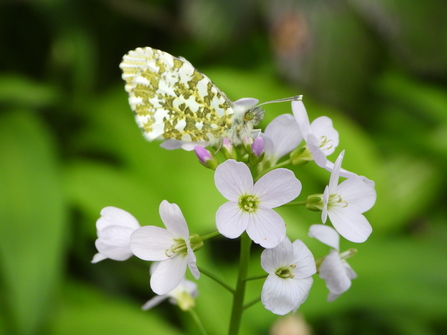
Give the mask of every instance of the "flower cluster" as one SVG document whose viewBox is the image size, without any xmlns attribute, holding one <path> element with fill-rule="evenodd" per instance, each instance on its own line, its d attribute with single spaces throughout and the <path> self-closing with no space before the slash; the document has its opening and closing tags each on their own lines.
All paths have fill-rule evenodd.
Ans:
<svg viewBox="0 0 447 335">
<path fill-rule="evenodd" d="M 328 301 L 332 301 L 348 289 L 356 275 L 345 260 L 356 252 L 354 248 L 341 253 L 339 244 L 340 236 L 351 242 L 360 243 L 366 241 L 373 229 L 363 214 L 375 204 L 376 196 L 373 181 L 341 168 L 345 152 L 341 152 L 333 163 L 326 157 L 334 153 L 339 143 L 339 137 L 330 118 L 323 116 L 310 123 L 302 100 L 292 101 L 292 114 L 279 115 L 266 127 L 264 132 L 253 132 L 253 137 L 243 137 L 238 145 L 233 145 L 227 137 L 216 147 L 214 153 L 201 146 L 195 146 L 194 151 L 202 165 L 213 170 L 216 189 L 227 200 L 216 210 L 215 221 L 216 232 L 201 236 L 190 233 L 185 219 L 179 207 L 164 200 L 160 204 L 160 217 L 166 228 L 155 226 L 141 226 L 133 216 L 122 209 L 107 207 L 103 209 L 97 223 L 98 238 L 96 242 L 97 253 L 91 261 L 95 263 L 107 258 L 122 261 L 134 255 L 143 260 L 155 262 L 151 268 L 150 287 L 158 296 L 147 302 L 143 309 L 148 309 L 168 298 L 184 310 L 190 310 L 198 293 L 196 283 L 184 279 L 188 267 L 194 279 L 199 279 L 200 273 L 196 263 L 196 253 L 203 245 L 204 241 L 219 235 L 230 239 L 247 238 L 264 248 L 259 264 L 267 274 L 260 299 L 267 310 L 280 315 L 296 311 L 307 298 L 313 282 L 312 276 L 318 272 L 320 277 L 325 280 L 329 293 Z M 287 235 L 286 222 L 274 209 L 284 205 L 304 205 L 308 210 L 321 211 L 321 224 L 310 225 L 308 235 L 331 247 L 329 254 L 317 261 L 302 240 L 296 239 L 292 242 Z M 296 201 L 302 191 L 302 183 L 286 165 L 296 166 L 315 161 L 317 167 L 328 171 L 328 184 L 321 193 L 309 195 L 303 201 Z M 246 283 L 246 278 L 240 278 L 240 282 Z M 325 224 L 329 220 L 334 228 Z M 230 291 L 238 295 L 238 289 Z M 339 184 L 340 177 L 345 179 Z"/>
</svg>

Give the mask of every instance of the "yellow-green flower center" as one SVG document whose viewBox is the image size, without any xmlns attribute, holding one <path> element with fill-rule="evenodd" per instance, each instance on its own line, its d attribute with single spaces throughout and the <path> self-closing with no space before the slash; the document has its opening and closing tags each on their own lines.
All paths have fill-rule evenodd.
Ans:
<svg viewBox="0 0 447 335">
<path fill-rule="evenodd" d="M 252 195 L 244 195 L 240 197 L 238 203 L 240 208 L 245 211 L 251 213 L 256 211 L 258 207 L 259 201 L 257 197 Z"/>
<path fill-rule="evenodd" d="M 176 239 L 174 239 L 174 243 L 175 242 L 170 248 L 165 250 L 165 253 L 167 257 L 172 257 L 176 255 L 177 254 L 184 256 L 186 256 L 188 252 L 186 244 L 184 239 L 180 238 Z"/>
<path fill-rule="evenodd" d="M 333 207 L 347 207 L 348 205 L 349 204 L 345 201 L 343 199 L 340 194 L 331 194 L 329 197 L 327 206 L 328 208 Z"/>
<path fill-rule="evenodd" d="M 332 147 L 333 146 L 331 142 L 333 141 L 329 139 L 325 136 L 321 136 L 320 139 L 319 148 L 324 151 L 325 150 L 330 150 Z"/>
<path fill-rule="evenodd" d="M 285 279 L 289 279 L 294 278 L 293 269 L 297 266 L 294 264 L 290 264 L 292 265 L 285 266 L 280 268 L 275 271 L 275 274 L 279 277 Z"/>
</svg>

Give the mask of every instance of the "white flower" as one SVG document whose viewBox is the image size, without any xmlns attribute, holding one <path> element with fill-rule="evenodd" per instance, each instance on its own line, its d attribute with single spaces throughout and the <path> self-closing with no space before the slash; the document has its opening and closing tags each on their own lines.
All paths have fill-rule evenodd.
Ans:
<svg viewBox="0 0 447 335">
<path fill-rule="evenodd" d="M 326 281 L 326 285 L 330 292 L 328 297 L 328 301 L 333 301 L 341 294 L 349 289 L 351 285 L 351 280 L 357 278 L 356 274 L 350 266 L 344 259 L 351 256 L 356 251 L 352 249 L 344 253 L 340 254 L 339 251 L 339 234 L 331 227 L 323 225 L 311 225 L 308 236 L 316 238 L 321 242 L 333 248 L 331 249 L 329 254 L 324 259 L 319 268 L 320 277 Z"/>
<path fill-rule="evenodd" d="M 154 226 L 144 226 L 136 230 L 131 236 L 131 249 L 135 256 L 148 261 L 161 261 L 150 278 L 151 289 L 158 295 L 164 295 L 171 291 L 180 284 L 185 275 L 187 265 L 194 277 L 198 279 L 200 275 L 199 271 L 196 265 L 196 258 L 190 244 L 189 238 L 189 231 L 183 215 L 179 207 L 164 200 L 160 205 L 159 213 L 166 229 Z"/>
<path fill-rule="evenodd" d="M 264 140 L 264 145 L 265 159 L 269 161 L 272 167 L 280 158 L 294 150 L 301 142 L 303 138 L 297 123 L 292 115 L 288 114 L 282 114 L 270 122 L 267 126 L 265 130 L 261 135 Z"/>
<path fill-rule="evenodd" d="M 140 226 L 137 220 L 129 213 L 121 209 L 114 207 L 106 207 L 101 210 L 101 217 L 97 220 L 96 225 L 98 238 L 95 243 L 98 253 L 94 255 L 92 263 L 96 263 L 107 258 L 118 261 L 123 261 L 128 259 L 133 255 L 130 249 L 130 236 Z"/>
<path fill-rule="evenodd" d="M 308 295 L 313 282 L 312 275 L 316 273 L 316 268 L 314 259 L 311 252 L 302 241 L 297 240 L 292 244 L 290 240 L 286 237 L 276 248 L 264 250 L 261 255 L 261 266 L 269 274 L 263 286 L 261 297 L 262 302 L 265 308 L 278 315 L 283 315 L 291 311 L 295 312 L 306 299 Z"/>
<path fill-rule="evenodd" d="M 148 310 L 154 307 L 159 304 L 163 301 L 169 298 L 169 302 L 175 305 L 178 305 L 183 311 L 187 311 L 195 306 L 195 299 L 198 295 L 197 284 L 184 278 L 176 288 L 164 295 L 158 295 L 154 297 L 145 303 L 142 307 L 143 310 Z M 154 262 L 151 266 L 151 274 L 154 272 L 159 263 L 160 262 Z"/>
<path fill-rule="evenodd" d="M 314 144 L 313 148 L 309 148 L 315 161 L 320 160 L 324 157 L 332 154 L 339 143 L 338 132 L 333 127 L 331 119 L 325 116 L 320 117 L 316 119 L 310 124 L 306 110 L 302 101 L 292 101 L 292 110 L 296 121 L 303 137 L 307 144 Z"/>
<path fill-rule="evenodd" d="M 285 169 L 276 169 L 264 175 L 254 184 L 249 168 L 243 163 L 232 160 L 228 160 L 218 166 L 215 172 L 215 184 L 220 193 L 229 201 L 221 206 L 216 213 L 216 223 L 218 231 L 228 238 L 238 238 L 245 230 L 253 241 L 265 248 L 272 248 L 276 246 L 285 238 L 286 228 L 283 218 L 272 209 L 287 203 L 296 198 L 301 191 L 301 183 L 294 175 L 292 171 Z"/>
<path fill-rule="evenodd" d="M 307 147 L 313 159 L 317 165 L 331 172 L 333 171 L 334 164 L 325 157 L 332 154 L 339 143 L 339 134 L 333 127 L 332 120 L 325 116 L 320 117 L 316 119 L 310 124 L 307 112 L 302 101 L 292 101 L 292 110 L 296 121 L 299 126 L 300 131 L 307 145 Z M 340 175 L 347 178 L 357 176 L 355 173 L 342 169 L 340 171 Z"/>
<path fill-rule="evenodd" d="M 325 189 L 323 197 L 324 203 L 322 213 L 322 222 L 325 223 L 328 215 L 336 231 L 349 241 L 360 243 L 365 241 L 372 232 L 372 228 L 367 219 L 361 214 L 368 210 L 374 205 L 376 198 L 376 192 L 374 188 L 374 183 L 361 176 L 356 176 L 349 178 L 338 184 L 342 160 L 344 155 L 344 150 L 338 157 L 335 163 L 334 168 L 331 174 L 329 184 Z"/>
</svg>

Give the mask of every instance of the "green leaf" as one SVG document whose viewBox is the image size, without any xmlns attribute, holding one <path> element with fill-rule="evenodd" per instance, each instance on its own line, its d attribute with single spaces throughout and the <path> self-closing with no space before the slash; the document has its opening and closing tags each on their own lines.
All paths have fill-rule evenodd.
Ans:
<svg viewBox="0 0 447 335">
<path fill-rule="evenodd" d="M 106 334 L 110 335 L 137 334 L 152 334 L 175 335 L 184 334 L 181 331 L 176 329 L 165 321 L 155 309 L 148 312 L 142 311 L 138 303 L 126 301 L 115 297 L 105 295 L 97 290 L 82 284 L 74 282 L 70 282 L 65 285 L 63 294 L 59 303 L 59 307 L 52 320 L 50 335 L 89 335 Z"/>
<path fill-rule="evenodd" d="M 28 78 L 17 74 L 8 74 L 0 76 L 0 102 L 13 104 L 14 105 L 30 107 L 38 107 L 47 106 L 55 102 L 59 96 L 59 92 L 53 87 L 49 85 L 35 82 Z"/>
<path fill-rule="evenodd" d="M 27 112 L 17 112 L 2 115 L 0 122 L 0 211 L 0 240 L 1 294 L 0 299 L 5 308 L 5 323 L 9 334 L 35 334 L 49 316 L 50 304 L 61 279 L 63 251 L 63 240 L 66 216 L 59 180 L 59 172 L 55 159 L 54 149 L 47 131 L 35 114 Z"/>
</svg>

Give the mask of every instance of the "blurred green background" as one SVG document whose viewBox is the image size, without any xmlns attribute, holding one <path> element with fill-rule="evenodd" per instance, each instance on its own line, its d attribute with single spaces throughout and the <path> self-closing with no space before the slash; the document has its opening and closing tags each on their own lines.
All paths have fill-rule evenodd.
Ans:
<svg viewBox="0 0 447 335">
<path fill-rule="evenodd" d="M 378 197 L 375 207 L 366 214 L 375 230 L 368 241 L 358 246 L 344 241 L 341 249 L 356 247 L 360 252 L 349 262 L 358 275 L 351 289 L 331 304 L 326 302 L 327 291 L 323 281 L 317 277 L 308 299 L 299 310 L 316 334 L 445 334 L 447 330 L 447 228 L 446 183 L 447 155 L 447 3 L 443 0 L 296 0 L 228 0 L 63 0 L 4 0 L 0 2 L 0 316 L 0 333 L 9 335 L 50 334 L 198 334 L 197 328 L 188 316 L 167 302 L 146 313 L 139 307 L 152 296 L 149 286 L 148 263 L 135 258 L 125 262 L 106 261 L 91 265 L 96 236 L 95 223 L 103 206 L 117 206 L 130 212 L 143 224 L 162 225 L 157 210 L 163 198 L 180 205 L 192 231 L 203 235 L 214 230 L 214 213 L 224 200 L 213 186 L 213 173 L 199 165 L 193 153 L 162 150 L 157 143 L 145 142 L 130 110 L 118 66 L 123 55 L 136 47 L 149 46 L 185 57 L 209 77 L 232 99 L 255 97 L 262 101 L 303 94 L 311 120 L 324 114 L 332 118 L 341 138 L 337 153 L 346 148 L 344 167 L 375 180 Z M 197 310 L 210 334 L 226 334 L 231 300 L 229 294 L 203 275 L 199 283 Z M 199 265 L 234 283 L 238 242 L 220 238 L 210 242 L 197 255 Z M 319 214 L 286 207 L 277 211 L 286 218 L 290 239 L 302 238 L 317 258 L 326 254 L 329 249 L 307 237 L 308 226 L 319 221 Z M 245 312 L 241 334 L 267 334 L 277 317 L 258 304 Z M 300 199 L 322 191 L 330 175 L 312 163 L 293 170 L 304 185 Z M 268 105 L 262 127 L 278 115 L 291 112 L 289 103 Z M 251 275 L 263 274 L 258 261 L 261 249 L 254 247 Z M 249 284 L 247 301 L 260 294 L 262 280 Z"/>
</svg>

